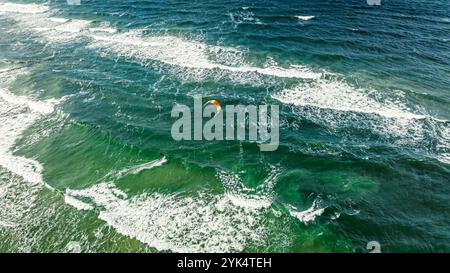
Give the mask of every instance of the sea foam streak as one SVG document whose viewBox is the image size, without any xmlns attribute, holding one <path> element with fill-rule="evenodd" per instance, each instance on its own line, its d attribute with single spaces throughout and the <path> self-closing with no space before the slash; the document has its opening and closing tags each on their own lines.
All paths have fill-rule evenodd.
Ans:
<svg viewBox="0 0 450 273">
<path fill-rule="evenodd" d="M 355 112 L 371 114 L 375 114 L 389 118 L 396 118 L 419 119 L 425 118 L 425 116 L 420 114 L 415 114 L 411 112 L 399 101 L 392 101 L 386 100 L 382 102 L 370 97 L 364 90 L 359 90 L 342 81 L 321 79 L 313 82 L 306 82 L 292 89 L 287 89 L 274 95 L 273 98 L 287 104 L 292 104 L 298 106 L 313 106 L 318 108 L 329 109 L 347 112 Z"/>
<path fill-rule="evenodd" d="M 296 16 L 296 18 L 298 18 L 300 20 L 307 21 L 312 19 L 316 17 L 314 16 Z"/>
<path fill-rule="evenodd" d="M 8 12 L 15 13 L 32 14 L 43 13 L 49 10 L 49 7 L 45 5 L 33 4 L 26 4 L 6 3 L 0 3 L 0 12 Z"/>
<path fill-rule="evenodd" d="M 111 183 L 104 182 L 86 189 L 76 190 L 66 189 L 66 202 L 80 210 L 97 208 L 100 212 L 99 217 L 120 233 L 139 240 L 159 250 L 170 250 L 176 252 L 230 252 L 241 251 L 250 244 L 256 245 L 264 244 L 270 227 L 265 220 L 265 215 L 273 213 L 270 192 L 261 195 L 250 193 L 251 189 L 245 189 L 237 175 L 219 170 L 218 177 L 226 188 L 226 192 L 222 194 L 214 194 L 204 190 L 197 191 L 193 196 L 185 196 L 176 194 L 145 193 L 131 197 Z M 278 172 L 275 168 L 259 188 L 263 192 L 272 188 L 276 180 Z M 308 222 L 315 219 L 307 218 Z"/>
<path fill-rule="evenodd" d="M 145 163 L 129 168 L 124 169 L 117 172 L 116 177 L 119 178 L 123 177 L 129 174 L 138 174 L 143 171 L 146 170 L 153 169 L 153 168 L 161 166 L 167 162 L 167 158 L 164 156 L 163 158 Z"/>
<path fill-rule="evenodd" d="M 255 67 L 244 64 L 237 66 L 233 66 L 216 63 L 211 60 L 208 54 L 211 50 L 211 46 L 196 42 L 189 41 L 176 37 L 171 36 L 145 37 L 136 32 L 130 31 L 126 33 L 113 35 L 92 35 L 91 38 L 95 41 L 89 46 L 92 48 L 103 48 L 121 55 L 129 56 L 143 60 L 156 60 L 170 65 L 188 68 L 207 70 L 220 70 L 235 73 L 257 73 L 270 76 L 281 77 L 307 79 L 319 78 L 322 74 L 313 72 L 304 67 L 299 66 L 288 68 L 283 68 L 278 66 L 266 67 Z M 225 47 L 222 51 L 228 51 Z"/>
<path fill-rule="evenodd" d="M 9 170 L 0 169 L 0 229 L 5 228 L 14 230 L 24 222 L 24 219 L 36 202 L 37 194 L 41 187 L 41 185 L 34 185 L 24 181 L 24 179 L 17 175 L 12 174 Z"/>
<path fill-rule="evenodd" d="M 74 207 L 79 210 L 91 210 L 95 208 L 91 205 L 81 201 L 73 197 L 68 194 L 65 194 L 64 197 L 64 202 Z"/>
<path fill-rule="evenodd" d="M 17 96 L 11 93 L 6 87 L 13 82 L 17 76 L 27 72 L 22 69 L 17 69 L 13 71 L 8 70 L 0 71 L 0 122 L 2 125 L 0 129 L 0 165 L 12 172 L 22 177 L 27 181 L 33 184 L 47 185 L 43 181 L 41 173 L 43 168 L 37 161 L 22 157 L 13 155 L 11 150 L 14 146 L 15 142 L 21 135 L 25 129 L 41 118 L 52 113 L 57 102 L 56 100 L 39 101 L 35 101 L 23 96 Z"/>
<path fill-rule="evenodd" d="M 78 190 L 67 190 L 66 194 L 74 198 L 89 199 L 100 211 L 99 218 L 103 220 L 109 225 L 113 227 L 120 233 L 145 243 L 159 250 L 170 250 L 176 252 L 221 252 L 242 251 L 247 244 L 251 242 L 257 244 L 263 242 L 266 235 L 265 226 L 261 223 L 263 211 L 245 209 L 234 206 L 226 196 L 211 194 L 207 192 L 200 192 L 194 197 L 185 197 L 178 195 L 168 195 L 156 193 L 150 194 L 144 194 L 128 198 L 125 193 L 109 183 L 102 183 L 86 189 Z M 77 203 L 78 209 L 85 209 L 81 207 Z"/>
<path fill-rule="evenodd" d="M 226 195 L 233 205 L 248 209 L 257 209 L 270 208 L 274 200 L 274 193 L 273 189 L 280 173 L 280 170 L 272 166 L 269 174 L 262 184 L 255 189 L 244 187 L 239 175 L 222 171 L 218 171 L 218 177 L 224 185 L 227 191 Z M 319 200 L 317 198 L 309 209 L 302 211 L 298 211 L 293 205 L 278 203 L 286 208 L 291 216 L 296 218 L 304 224 L 308 224 L 312 222 L 324 212 L 325 208 L 320 206 Z M 274 214 L 279 214 L 280 212 L 274 209 Z"/>
<path fill-rule="evenodd" d="M 146 37 L 140 30 L 121 32 L 105 23 L 100 26 L 92 26 L 90 21 L 51 17 L 53 11 L 45 5 L 27 5 L 6 3 L 1 5 L 0 10 L 23 26 L 23 31 L 34 30 L 47 40 L 57 43 L 72 43 L 74 39 L 85 39 L 89 40 L 88 47 L 112 52 L 122 56 L 133 58 L 142 62 L 153 60 L 178 68 L 187 68 L 180 75 L 195 78 L 201 77 L 205 74 L 212 75 L 219 81 L 224 74 L 234 75 L 233 78 L 239 82 L 256 84 L 261 80 L 254 74 L 283 78 L 296 78 L 304 81 L 296 88 L 289 88 L 272 96 L 283 103 L 295 105 L 299 107 L 313 107 L 313 111 L 301 109 L 302 115 L 327 127 L 336 128 L 349 122 L 357 114 L 371 115 L 369 121 L 359 117 L 355 124 L 359 124 L 364 128 L 369 127 L 379 133 L 402 138 L 398 142 L 417 143 L 423 140 L 429 128 L 440 129 L 435 123 L 439 121 L 429 116 L 414 112 L 403 105 L 401 101 L 386 100 L 380 101 L 371 98 L 365 91 L 354 88 L 343 82 L 325 79 L 324 73 L 317 73 L 303 66 L 280 67 L 276 63 L 263 67 L 255 67 L 244 63 L 243 53 L 234 48 L 213 46 L 172 36 Z M 449 152 L 446 148 L 439 152 L 437 158 L 445 163 Z M 420 121 L 433 119 L 431 126 Z M 312 16 L 298 16 L 303 20 L 310 20 Z M 445 138 L 438 141 L 445 144 Z M 375 119 L 374 114 L 380 117 Z"/>
<path fill-rule="evenodd" d="M 10 92 L 9 87 L 19 76 L 29 73 L 26 69 L 11 66 L 0 70 L 0 171 L 0 228 L 5 227 L 17 232 L 16 235 L 23 236 L 21 232 L 24 226 L 28 227 L 33 218 L 29 213 L 35 206 L 38 195 L 43 186 L 52 188 L 44 182 L 42 175 L 43 168 L 41 164 L 35 160 L 19 156 L 14 155 L 13 150 L 15 144 L 17 140 L 28 127 L 38 121 L 52 114 L 58 101 L 54 100 L 38 101 L 30 99 L 24 96 L 18 96 Z M 17 250 L 28 252 L 31 244 L 34 238 L 23 237 L 27 240 L 26 246 L 19 246 Z"/>
<path fill-rule="evenodd" d="M 11 8 L 4 8 L 12 18 L 22 25 L 24 30 L 34 30 L 49 41 L 57 43 L 73 42 L 73 39 L 90 39 L 91 43 L 88 47 L 111 51 L 117 54 L 135 58 L 141 61 L 150 60 L 158 61 L 172 66 L 209 71 L 209 73 L 224 72 L 235 74 L 250 73 L 256 73 L 261 75 L 285 78 L 314 79 L 322 77 L 322 73 L 318 73 L 300 65 L 292 65 L 286 68 L 275 65 L 270 65 L 266 67 L 257 67 L 246 64 L 243 60 L 231 60 L 231 64 L 225 64 L 211 60 L 211 53 L 216 60 L 228 59 L 234 53 L 234 57 L 244 54 L 236 49 L 209 45 L 172 36 L 145 37 L 140 30 L 129 31 L 121 33 L 104 22 L 102 27 L 90 26 L 92 22 L 84 20 L 68 19 L 51 17 L 53 11 L 44 5 L 34 5 L 31 10 L 38 10 L 43 12 L 22 15 L 16 10 L 26 9 L 26 5 L 8 4 Z"/>
<path fill-rule="evenodd" d="M 408 107 L 402 98 L 403 94 L 393 94 L 388 97 L 374 90 L 370 91 L 356 88 L 343 81 L 332 79 L 322 79 L 311 82 L 304 82 L 293 88 L 283 90 L 273 95 L 273 98 L 285 104 L 295 106 L 294 112 L 308 120 L 326 127 L 336 132 L 345 128 L 353 127 L 362 130 L 371 130 L 374 134 L 378 135 L 386 141 L 398 145 L 411 148 L 421 152 L 425 151 L 431 157 L 445 163 L 450 150 L 448 138 L 449 124 L 447 120 L 440 120 Z"/>
<path fill-rule="evenodd" d="M 313 82 L 303 83 L 292 89 L 286 89 L 271 96 L 284 104 L 296 106 L 295 113 L 300 115 L 309 120 L 334 130 L 339 130 L 351 126 L 355 126 L 360 129 L 371 129 L 374 133 L 386 136 L 395 135 L 397 138 L 408 139 L 409 142 L 414 143 L 424 138 L 424 132 L 420 125 L 420 120 L 425 119 L 425 115 L 418 114 L 410 112 L 406 106 L 399 100 L 393 100 L 386 98 L 382 101 L 376 99 L 364 90 L 358 89 L 344 82 L 332 79 L 324 79 Z M 414 129 L 414 134 L 411 134 L 411 129 Z"/>
<path fill-rule="evenodd" d="M 278 176 L 278 169 L 272 169 L 270 174 L 261 185 L 261 186 L 255 189 L 253 188 L 248 188 L 244 186 L 239 175 L 219 170 L 217 173 L 217 177 L 219 181 L 221 181 L 224 186 L 226 191 L 225 195 L 231 202 L 235 206 L 247 209 L 259 209 L 268 208 L 272 205 L 274 197 L 273 196 L 273 185 L 276 180 Z"/>
<path fill-rule="evenodd" d="M 293 207 L 289 207 L 289 211 L 292 216 L 295 217 L 305 224 L 307 224 L 315 220 L 318 216 L 322 215 L 325 210 L 325 208 L 320 207 L 317 200 L 314 200 L 312 206 L 309 208 L 303 211 L 298 211 Z"/>
</svg>

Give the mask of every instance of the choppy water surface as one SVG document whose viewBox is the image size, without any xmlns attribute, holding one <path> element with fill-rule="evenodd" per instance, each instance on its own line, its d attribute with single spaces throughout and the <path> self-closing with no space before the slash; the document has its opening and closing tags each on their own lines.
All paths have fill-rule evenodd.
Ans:
<svg viewBox="0 0 450 273">
<path fill-rule="evenodd" d="M 146 252 L 163 251 L 186 252 L 365 252 L 368 241 L 379 241 L 382 251 L 450 251 L 450 20 L 449 1 L 387 0 L 380 6 L 368 6 L 365 0 L 243 1 L 82 1 L 80 6 L 72 6 L 63 1 L 0 1 L 0 252 Z M 258 144 L 246 141 L 174 141 L 169 133 L 174 119 L 169 114 L 175 103 L 192 105 L 195 94 L 229 104 L 278 104 L 280 108 L 280 148 L 274 152 L 260 152 Z"/>
</svg>

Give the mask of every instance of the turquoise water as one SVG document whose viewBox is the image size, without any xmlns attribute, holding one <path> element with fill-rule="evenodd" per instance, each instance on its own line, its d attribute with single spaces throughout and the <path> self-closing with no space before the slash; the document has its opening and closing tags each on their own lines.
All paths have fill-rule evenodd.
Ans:
<svg viewBox="0 0 450 273">
<path fill-rule="evenodd" d="M 379 6 L 369 6 L 364 0 L 280 1 L 81 1 L 81 5 L 68 5 L 66 1 L 30 1 L 0 2 L 0 220 L 0 252 L 367 252 L 367 242 L 378 241 L 383 252 L 450 252 L 450 246 L 450 67 L 450 6 L 448 1 L 386 0 Z M 174 141 L 169 133 L 172 125 L 171 110 L 176 103 L 192 106 L 195 95 L 217 100 L 223 105 L 248 105 L 275 104 L 280 106 L 280 146 L 275 152 L 261 152 L 257 143 L 246 141 Z"/>
</svg>

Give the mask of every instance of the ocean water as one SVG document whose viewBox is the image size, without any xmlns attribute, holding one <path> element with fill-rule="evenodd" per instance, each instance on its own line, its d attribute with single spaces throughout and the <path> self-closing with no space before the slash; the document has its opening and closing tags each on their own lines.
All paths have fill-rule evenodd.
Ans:
<svg viewBox="0 0 450 273">
<path fill-rule="evenodd" d="M 242 1 L 207 1 L 81 0 L 80 5 L 70 5 L 65 1 L 6 1 L 0 0 L 0 252 L 367 252 L 366 246 L 369 241 L 378 241 L 382 252 L 450 252 L 450 2 L 443 0 L 382 0 L 381 6 L 369 6 L 365 0 Z M 191 105 L 196 94 L 223 104 L 275 104 L 280 106 L 280 147 L 274 152 L 261 152 L 257 143 L 246 141 L 174 141 L 169 133 L 172 125 L 171 110 L 176 103 Z"/>
</svg>

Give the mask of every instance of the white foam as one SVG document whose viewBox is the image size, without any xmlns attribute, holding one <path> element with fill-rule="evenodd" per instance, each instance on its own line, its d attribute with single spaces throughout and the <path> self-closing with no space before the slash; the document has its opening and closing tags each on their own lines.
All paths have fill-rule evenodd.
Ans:
<svg viewBox="0 0 450 273">
<path fill-rule="evenodd" d="M 217 177 L 223 184 L 226 190 L 225 195 L 227 198 L 234 206 L 242 208 L 255 210 L 268 208 L 272 205 L 274 198 L 273 188 L 275 184 L 280 171 L 278 168 L 272 166 L 268 176 L 257 188 L 251 188 L 245 187 L 239 175 L 234 173 L 227 172 L 220 170 L 217 171 Z"/>
<path fill-rule="evenodd" d="M 53 28 L 57 32 L 79 33 L 86 28 L 92 23 L 90 22 L 92 21 L 84 20 L 80 20 L 72 19 L 59 25 Z"/>
<path fill-rule="evenodd" d="M 316 199 L 314 201 L 311 207 L 306 210 L 302 211 L 296 211 L 294 207 L 290 207 L 289 211 L 292 216 L 295 217 L 305 224 L 307 224 L 315 220 L 318 216 L 322 215 L 325 210 L 325 208 L 320 207 Z"/>
<path fill-rule="evenodd" d="M 28 108 L 32 112 L 37 113 L 42 115 L 46 115 L 51 113 L 53 113 L 55 104 L 59 101 L 52 99 L 44 101 L 38 101 L 32 100 L 25 96 L 19 96 L 15 95 L 8 91 L 9 90 L 4 89 L 0 94 L 0 98 L 4 101 L 14 106 L 24 107 Z"/>
<path fill-rule="evenodd" d="M 52 12 L 46 5 L 40 5 L 41 9 L 50 12 L 43 14 L 27 14 L 22 16 L 12 13 L 10 17 L 22 25 L 21 30 L 33 30 L 37 32 L 48 40 L 57 43 L 64 42 L 71 42 L 75 39 L 89 39 L 93 42 L 88 47 L 93 48 L 98 48 L 110 51 L 120 55 L 135 58 L 140 61 L 154 60 L 177 67 L 194 69 L 193 75 L 205 70 L 209 73 L 220 74 L 224 72 L 235 74 L 243 74 L 254 73 L 262 75 L 284 78 L 315 79 L 322 77 L 322 73 L 318 73 L 300 65 L 292 65 L 288 67 L 281 67 L 276 64 L 265 67 L 257 67 L 244 63 L 245 54 L 234 48 L 213 46 L 172 36 L 145 37 L 142 30 L 129 31 L 121 33 L 116 29 L 109 26 L 108 22 L 104 22 L 98 27 L 89 27 L 92 22 L 85 20 L 68 19 L 57 17 L 51 17 Z M 35 5 L 31 6 L 31 10 L 36 9 Z M 26 11 L 28 5 L 22 5 Z"/>
<path fill-rule="evenodd" d="M 34 207 L 37 196 L 37 192 L 41 186 L 37 185 L 31 185 L 18 176 L 13 175 L 9 172 L 3 171 L 3 168 L 0 168 L 0 181 L 1 179 L 0 188 L 0 229 L 5 228 L 12 230 L 16 230 L 16 228 L 24 223 L 24 219 L 30 214 L 30 210 Z"/>
<path fill-rule="evenodd" d="M 441 153 L 443 154 L 439 155 L 437 159 L 443 163 L 448 164 L 450 164 L 450 153 Z"/>
<path fill-rule="evenodd" d="M 27 181 L 33 184 L 45 185 L 42 176 L 42 167 L 38 161 L 14 155 L 11 150 L 14 146 L 15 142 L 22 134 L 25 129 L 41 118 L 53 112 L 57 101 L 53 100 L 41 101 L 35 101 L 23 96 L 17 96 L 8 91 L 5 86 L 9 85 L 19 75 L 25 73 L 21 68 L 13 71 L 0 73 L 0 80 L 1 84 L 0 91 L 0 122 L 2 125 L 0 128 L 0 165 L 10 171 L 22 177 Z"/>
<path fill-rule="evenodd" d="M 254 195 L 250 195 L 231 193 L 227 193 L 226 196 L 228 200 L 230 200 L 233 205 L 239 207 L 243 208 L 247 208 L 255 210 L 259 209 L 268 208 L 271 206 L 273 201 L 271 199 L 264 196 Z"/>
<path fill-rule="evenodd" d="M 100 211 L 99 217 L 122 234 L 138 240 L 161 251 L 166 250 L 177 252 L 232 252 L 241 251 L 250 244 L 264 244 L 270 227 L 265 221 L 265 214 L 274 212 L 271 206 L 273 198 L 268 194 L 249 193 L 250 189 L 243 187 L 239 175 L 218 170 L 218 176 L 224 184 L 227 191 L 223 194 L 216 194 L 203 190 L 198 191 L 192 196 L 185 196 L 178 194 L 163 194 L 159 193 L 143 194 L 130 197 L 112 183 L 101 183 L 86 189 L 76 190 L 66 189 L 66 195 L 83 203 L 80 199 L 87 200 Z M 278 168 L 272 168 L 269 175 L 259 188 L 264 192 L 269 191 L 273 188 L 278 172 Z M 86 207 L 69 198 L 67 203 L 80 210 Z M 162 164 L 163 160 L 152 161 L 151 166 Z"/>
<path fill-rule="evenodd" d="M 364 90 L 355 88 L 342 81 L 321 79 L 316 81 L 303 83 L 292 89 L 286 89 L 274 95 L 273 98 L 278 100 L 283 103 L 299 106 L 311 106 L 323 109 L 328 109 L 346 112 L 354 112 L 370 114 L 374 114 L 389 118 L 424 119 L 424 115 L 412 113 L 407 108 L 401 101 L 394 101 L 387 99 L 381 102 L 372 97 Z"/>
<path fill-rule="evenodd" d="M 81 253 L 81 244 L 79 242 L 75 241 L 70 241 L 66 246 L 66 250 L 70 253 Z"/>
<path fill-rule="evenodd" d="M 437 122 L 430 117 L 419 113 L 415 113 L 406 106 L 400 96 L 382 96 L 382 93 L 355 88 L 344 82 L 331 79 L 329 80 L 322 79 L 317 81 L 301 84 L 295 88 L 283 90 L 271 97 L 283 103 L 296 106 L 293 111 L 304 118 L 327 128 L 333 132 L 338 133 L 345 128 L 352 127 L 365 130 L 370 130 L 381 137 L 386 141 L 400 145 L 414 147 L 414 149 L 423 149 L 423 142 L 430 138 L 427 127 L 427 121 L 432 120 L 433 125 Z M 346 135 L 347 139 L 352 136 Z"/>
<path fill-rule="evenodd" d="M 148 37 L 144 37 L 138 32 L 129 32 L 113 35 L 92 35 L 94 42 L 88 47 L 95 48 L 103 48 L 114 52 L 118 54 L 143 60 L 156 60 L 170 65 L 188 68 L 207 70 L 219 70 L 237 73 L 257 73 L 270 76 L 291 78 L 312 79 L 321 77 L 322 74 L 311 71 L 305 67 L 299 66 L 293 66 L 286 68 L 275 66 L 263 68 L 250 66 L 243 64 L 239 66 L 232 66 L 213 62 L 207 53 L 215 49 L 203 43 L 189 41 L 176 37 L 170 36 Z M 227 52 L 229 50 L 225 49 L 223 51 Z M 229 49 L 235 51 L 235 49 Z"/>
<path fill-rule="evenodd" d="M 380 137 L 381 141 L 410 148 L 437 159 L 445 163 L 450 150 L 450 130 L 448 121 L 439 119 L 423 113 L 423 109 L 416 107 L 415 109 L 407 106 L 407 101 L 402 92 L 384 93 L 376 91 L 354 87 L 347 83 L 334 78 L 324 79 L 308 82 L 304 82 L 293 88 L 287 89 L 273 95 L 271 97 L 287 105 L 293 105 L 293 113 L 297 114 L 310 121 L 325 127 L 333 133 L 340 134 L 344 132 L 346 138 L 351 139 L 352 135 L 348 134 L 346 128 L 357 128 L 361 130 L 369 130 L 374 134 Z M 361 141 L 357 135 L 354 140 Z"/>
<path fill-rule="evenodd" d="M 97 28 L 89 28 L 89 31 L 96 32 L 104 32 L 112 34 L 117 32 L 118 30 L 114 28 L 108 27 L 101 27 Z"/>
<path fill-rule="evenodd" d="M 155 160 L 145 163 L 129 168 L 124 169 L 118 172 L 117 175 L 118 178 L 131 174 L 135 175 L 145 170 L 153 169 L 153 168 L 161 166 L 167 162 L 167 158 L 164 156 L 163 158 Z"/>
<path fill-rule="evenodd" d="M 77 199 L 71 196 L 66 194 L 65 196 L 64 194 L 64 202 L 69 205 L 74 207 L 79 210 L 93 210 L 94 208 L 92 205 L 88 204 Z"/>
<path fill-rule="evenodd" d="M 26 10 L 37 11 L 41 10 L 47 12 L 28 12 L 24 13 L 6 12 L 2 14 L 8 16 L 19 24 L 20 28 L 15 31 L 26 31 L 24 32 L 34 31 L 49 41 L 54 42 L 67 42 L 82 38 L 84 30 L 86 30 L 92 21 L 74 19 L 70 19 L 58 17 L 51 17 L 54 11 L 45 5 L 39 5 L 39 8 L 32 4 L 22 4 L 20 8 Z"/>
<path fill-rule="evenodd" d="M 441 127 L 439 128 L 440 138 L 438 138 L 439 142 L 438 141 L 437 147 L 439 154 L 436 158 L 443 163 L 448 164 L 450 164 L 450 126 L 447 125 L 447 123 L 442 123 Z"/>
<path fill-rule="evenodd" d="M 314 16 L 296 16 L 296 18 L 298 18 L 300 20 L 307 21 L 312 19 L 316 17 Z"/>
<path fill-rule="evenodd" d="M 40 36 L 45 38 L 46 40 L 57 44 L 62 43 L 72 42 L 83 38 L 85 33 L 89 27 L 92 22 L 87 20 L 81 20 L 73 19 L 63 20 L 63 18 L 54 18 L 57 20 L 49 20 L 50 18 L 42 18 L 39 16 L 34 16 L 34 18 L 26 20 L 21 20 L 20 23 L 25 29 L 30 29 L 36 31 Z"/>
<path fill-rule="evenodd" d="M 260 20 L 260 19 L 256 17 L 254 13 L 247 8 L 249 7 L 242 7 L 240 11 L 234 12 L 229 12 L 228 15 L 235 29 L 238 25 L 239 25 L 243 23 L 261 25 L 265 24 Z"/>
<path fill-rule="evenodd" d="M 112 184 L 102 183 L 86 189 L 80 190 L 67 190 L 66 194 L 74 197 L 90 199 L 100 211 L 99 217 L 122 234 L 139 240 L 159 250 L 170 250 L 176 252 L 227 252 L 242 251 L 249 242 L 260 243 L 264 240 L 266 227 L 261 224 L 261 210 L 244 209 L 237 207 L 224 195 L 211 194 L 207 192 L 198 192 L 196 196 L 190 197 L 175 195 L 166 195 L 158 193 L 140 195 L 127 198 L 125 193 L 118 189 Z"/>
<path fill-rule="evenodd" d="M 65 23 L 71 20 L 66 18 L 51 17 L 47 19 L 49 20 L 49 21 L 57 23 Z"/>
<path fill-rule="evenodd" d="M 27 14 L 34 14 L 47 12 L 49 9 L 49 7 L 45 5 L 41 4 L 26 4 L 6 3 L 0 3 L 0 12 L 18 13 Z"/>
<path fill-rule="evenodd" d="M 26 236 L 23 229 L 32 228 L 31 224 L 35 222 L 35 215 L 32 211 L 35 207 L 42 187 L 52 188 L 44 182 L 42 175 L 43 168 L 41 164 L 35 160 L 19 156 L 14 155 L 13 149 L 17 140 L 28 127 L 41 119 L 49 116 L 54 112 L 54 108 L 57 103 L 55 100 L 38 101 L 22 96 L 18 96 L 11 93 L 8 89 L 18 76 L 27 74 L 27 70 L 23 68 L 9 67 L 0 71 L 0 174 L 0 227 L 5 227 L 22 241 L 27 241 L 23 245 L 17 247 L 17 251 L 29 252 L 33 243 L 37 241 L 37 234 L 33 230 L 33 236 Z"/>
</svg>

